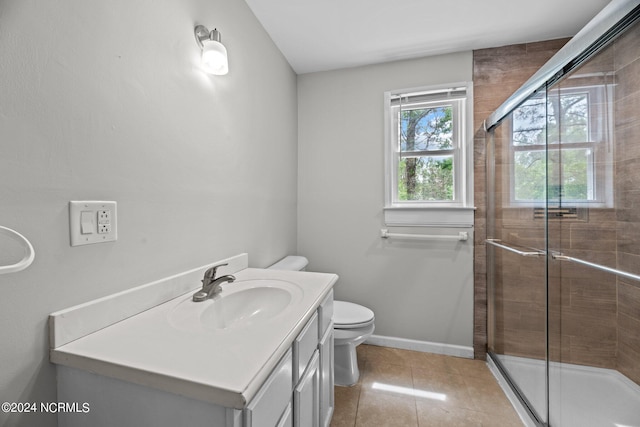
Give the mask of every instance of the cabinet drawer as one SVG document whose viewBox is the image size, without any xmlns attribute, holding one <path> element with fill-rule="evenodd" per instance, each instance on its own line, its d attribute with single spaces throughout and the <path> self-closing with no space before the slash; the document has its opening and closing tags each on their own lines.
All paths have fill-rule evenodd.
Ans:
<svg viewBox="0 0 640 427">
<path fill-rule="evenodd" d="M 313 316 L 308 322 L 293 343 L 293 384 L 297 383 L 305 371 L 307 366 L 317 347 L 319 339 L 318 330 L 318 316 L 315 312 Z"/>
<path fill-rule="evenodd" d="M 332 289 L 318 308 L 319 324 L 319 338 L 325 335 L 327 329 L 332 322 L 333 314 L 333 291 Z"/>
<path fill-rule="evenodd" d="M 248 406 L 244 410 L 244 427 L 272 427 L 277 426 L 279 421 L 291 401 L 292 389 L 292 352 L 288 351 L 273 371 L 267 380 Z"/>
<path fill-rule="evenodd" d="M 299 427 L 319 427 L 319 353 L 316 349 L 303 377 L 295 388 L 293 393 L 294 415 L 294 426 Z"/>
</svg>

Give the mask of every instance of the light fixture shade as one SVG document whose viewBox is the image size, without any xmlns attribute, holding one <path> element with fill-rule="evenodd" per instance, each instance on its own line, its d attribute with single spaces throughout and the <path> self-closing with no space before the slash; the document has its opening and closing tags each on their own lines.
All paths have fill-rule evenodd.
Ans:
<svg viewBox="0 0 640 427">
<path fill-rule="evenodd" d="M 218 41 L 208 39 L 210 40 L 203 40 L 202 59 L 202 66 L 206 72 L 216 75 L 224 75 L 228 73 L 228 64 L 227 51 L 224 45 Z"/>
</svg>

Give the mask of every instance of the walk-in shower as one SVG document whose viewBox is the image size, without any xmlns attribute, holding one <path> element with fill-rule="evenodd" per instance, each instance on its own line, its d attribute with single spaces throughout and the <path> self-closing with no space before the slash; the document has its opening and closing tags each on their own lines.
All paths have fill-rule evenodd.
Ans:
<svg viewBox="0 0 640 427">
<path fill-rule="evenodd" d="M 614 1 L 487 120 L 487 256 L 489 313 L 488 336 L 489 358 L 516 395 L 523 411 L 531 418 L 531 424 L 558 427 L 640 427 L 640 8 L 637 1 Z"/>
</svg>

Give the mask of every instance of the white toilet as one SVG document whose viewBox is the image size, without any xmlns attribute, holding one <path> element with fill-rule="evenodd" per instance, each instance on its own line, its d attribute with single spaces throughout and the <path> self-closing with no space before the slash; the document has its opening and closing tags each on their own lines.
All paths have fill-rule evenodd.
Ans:
<svg viewBox="0 0 640 427">
<path fill-rule="evenodd" d="M 361 305 L 343 301 L 334 301 L 334 362 L 335 376 L 334 380 L 337 385 L 348 386 L 353 385 L 358 382 L 359 372 L 357 361 L 356 347 L 365 341 L 373 333 L 375 328 L 373 311 Z"/>
<path fill-rule="evenodd" d="M 372 310 L 357 304 L 341 301 L 334 301 L 334 312 L 333 316 L 334 326 L 334 363 L 335 375 L 334 380 L 336 385 L 347 386 L 354 385 L 359 380 L 359 371 L 357 362 L 356 347 L 367 339 L 375 331 L 374 314 Z M 274 269 L 303 271 L 308 264 L 308 260 L 301 256 L 288 256 L 268 268 Z"/>
</svg>

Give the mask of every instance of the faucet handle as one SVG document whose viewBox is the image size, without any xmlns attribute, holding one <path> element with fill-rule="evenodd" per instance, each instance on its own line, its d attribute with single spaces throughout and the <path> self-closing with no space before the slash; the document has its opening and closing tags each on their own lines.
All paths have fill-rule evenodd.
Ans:
<svg viewBox="0 0 640 427">
<path fill-rule="evenodd" d="M 204 275 L 205 278 L 208 279 L 215 279 L 218 267 L 227 266 L 228 264 L 229 263 L 224 263 L 212 267 L 207 270 Z"/>
</svg>

